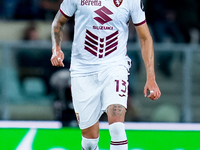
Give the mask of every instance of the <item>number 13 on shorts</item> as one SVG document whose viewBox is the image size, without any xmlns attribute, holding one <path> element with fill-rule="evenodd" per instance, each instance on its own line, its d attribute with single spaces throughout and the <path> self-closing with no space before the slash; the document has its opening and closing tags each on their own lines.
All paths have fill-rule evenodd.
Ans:
<svg viewBox="0 0 200 150">
<path fill-rule="evenodd" d="M 127 97 L 127 92 L 128 88 L 127 90 L 128 86 L 128 81 L 122 80 L 115 80 L 116 86 L 116 92 L 119 93 L 120 98 L 121 97 Z"/>
</svg>

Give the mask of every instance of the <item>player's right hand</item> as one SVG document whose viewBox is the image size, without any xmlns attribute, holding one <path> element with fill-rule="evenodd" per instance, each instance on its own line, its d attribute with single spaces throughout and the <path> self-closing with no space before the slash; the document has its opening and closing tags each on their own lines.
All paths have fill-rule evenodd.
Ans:
<svg viewBox="0 0 200 150">
<path fill-rule="evenodd" d="M 57 50 L 59 51 L 53 51 L 51 58 L 51 62 L 53 66 L 60 67 L 64 67 L 64 62 L 63 64 L 64 56 L 64 52 L 63 54 L 62 50 Z"/>
</svg>

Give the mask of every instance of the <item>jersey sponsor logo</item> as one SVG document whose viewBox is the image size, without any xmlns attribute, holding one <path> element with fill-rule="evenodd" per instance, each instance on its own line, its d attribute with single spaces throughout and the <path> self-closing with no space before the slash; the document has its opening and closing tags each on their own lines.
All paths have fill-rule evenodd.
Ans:
<svg viewBox="0 0 200 150">
<path fill-rule="evenodd" d="M 117 50 L 118 42 L 118 36 L 119 32 L 117 31 L 111 34 L 104 38 L 99 37 L 94 34 L 88 30 L 86 30 L 85 42 L 85 46 L 84 49 L 89 52 L 93 55 L 99 58 L 103 58 L 110 54 L 116 50 Z"/>
<path fill-rule="evenodd" d="M 122 4 L 123 0 L 113 0 L 115 6 L 118 7 Z"/>
<path fill-rule="evenodd" d="M 113 30 L 113 27 L 111 26 L 93 26 L 93 29 L 100 30 Z"/>
<path fill-rule="evenodd" d="M 81 0 L 81 6 L 87 5 L 90 6 L 90 5 L 93 6 L 101 6 L 101 1 L 99 0 Z"/>
<path fill-rule="evenodd" d="M 95 17 L 94 19 L 98 22 L 103 25 L 104 24 L 110 21 L 112 21 L 112 19 L 107 15 L 112 15 L 113 14 L 109 9 L 104 6 L 99 9 L 95 11 L 93 11 L 101 17 Z"/>
</svg>

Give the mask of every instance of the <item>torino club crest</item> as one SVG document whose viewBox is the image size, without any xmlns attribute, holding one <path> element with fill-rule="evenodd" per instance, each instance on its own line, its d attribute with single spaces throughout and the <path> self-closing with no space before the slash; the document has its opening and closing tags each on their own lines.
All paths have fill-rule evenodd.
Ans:
<svg viewBox="0 0 200 150">
<path fill-rule="evenodd" d="M 122 4 L 123 0 L 113 0 L 114 3 L 116 7 L 118 7 Z"/>
</svg>

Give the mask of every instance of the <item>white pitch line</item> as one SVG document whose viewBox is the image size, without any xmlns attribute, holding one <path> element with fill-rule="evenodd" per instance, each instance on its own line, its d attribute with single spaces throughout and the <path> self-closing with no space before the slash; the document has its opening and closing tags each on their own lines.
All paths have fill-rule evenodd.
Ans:
<svg viewBox="0 0 200 150">
<path fill-rule="evenodd" d="M 142 123 L 136 123 L 126 122 L 125 125 L 126 129 L 129 130 L 169 130 L 186 131 L 200 131 L 200 123 L 144 123 L 146 122 Z M 106 122 L 100 122 L 100 129 L 108 129 L 108 123 Z"/>
<path fill-rule="evenodd" d="M 33 143 L 37 130 L 38 129 L 30 129 L 26 135 L 24 137 L 20 143 L 17 147 L 16 150 L 33 150 L 32 147 Z"/>
<path fill-rule="evenodd" d="M 125 124 L 126 130 L 165 130 L 190 131 L 200 131 L 200 123 L 155 123 L 139 122 L 141 123 L 126 122 Z M 57 129 L 62 128 L 62 123 L 58 121 L 0 121 L 0 128 L 42 128 L 53 129 Z M 101 122 L 99 123 L 100 129 L 108 129 L 108 123 L 106 122 Z"/>
<path fill-rule="evenodd" d="M 62 123 L 58 121 L 0 121 L 0 128 L 46 128 L 51 129 L 58 128 L 62 128 Z"/>
</svg>

